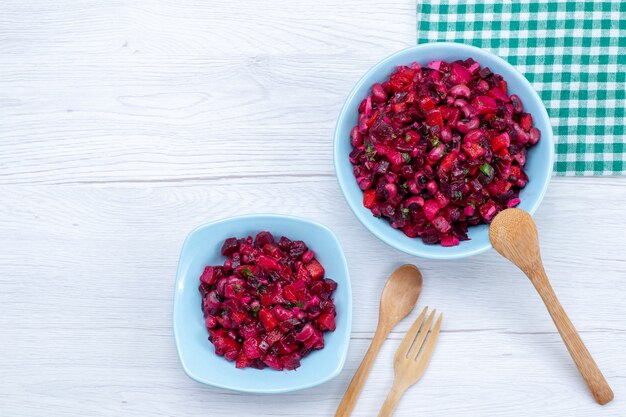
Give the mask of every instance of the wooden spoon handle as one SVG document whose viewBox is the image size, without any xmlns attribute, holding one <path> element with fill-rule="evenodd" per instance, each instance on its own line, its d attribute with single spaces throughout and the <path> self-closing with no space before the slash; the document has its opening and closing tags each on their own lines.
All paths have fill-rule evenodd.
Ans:
<svg viewBox="0 0 626 417">
<path fill-rule="evenodd" d="M 383 343 L 391 329 L 386 326 L 379 326 L 365 355 L 357 371 L 353 377 L 336 412 L 335 417 L 345 417 L 350 416 L 371 369 L 375 359 Z"/>
<path fill-rule="evenodd" d="M 404 393 L 406 389 L 399 386 L 395 382 L 389 393 L 379 412 L 378 417 L 390 417 L 393 413 L 399 401 Z"/>
<path fill-rule="evenodd" d="M 603 405 L 613 400 L 614 394 L 602 373 L 595 362 L 566 313 L 559 301 L 553 289 L 543 268 L 533 272 L 528 275 L 544 302 L 566 346 L 580 373 L 591 391 L 594 398 L 599 404 Z"/>
</svg>

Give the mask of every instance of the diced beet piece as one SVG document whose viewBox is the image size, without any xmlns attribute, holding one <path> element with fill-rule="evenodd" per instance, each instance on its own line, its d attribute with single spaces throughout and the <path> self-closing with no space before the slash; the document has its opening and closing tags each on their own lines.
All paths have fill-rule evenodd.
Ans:
<svg viewBox="0 0 626 417">
<path fill-rule="evenodd" d="M 296 339 L 296 333 L 290 329 L 282 333 L 284 334 L 278 342 L 275 348 L 278 355 L 286 355 L 296 351 L 300 348 L 300 344 Z"/>
<path fill-rule="evenodd" d="M 261 255 L 257 258 L 256 265 L 263 269 L 268 270 L 279 270 L 280 268 L 279 264 L 277 260 L 264 255 Z"/>
<path fill-rule="evenodd" d="M 494 137 L 491 141 L 491 146 L 493 151 L 497 151 L 501 149 L 505 149 L 509 147 L 510 145 L 510 138 L 508 132 L 504 132 L 499 135 Z"/>
<path fill-rule="evenodd" d="M 294 313 L 291 311 L 285 308 L 280 305 L 276 305 L 273 309 L 272 314 L 280 321 L 284 321 L 290 319 L 294 317 Z"/>
<path fill-rule="evenodd" d="M 425 96 L 423 96 L 418 100 L 420 108 L 423 112 L 427 112 L 433 109 L 436 105 L 436 104 L 433 98 L 429 95 Z"/>
<path fill-rule="evenodd" d="M 288 251 L 291 244 L 291 240 L 288 238 L 284 236 L 281 236 L 281 237 L 277 243 L 277 245 L 280 249 L 284 251 Z"/>
<path fill-rule="evenodd" d="M 481 215 L 486 222 L 490 222 L 497 212 L 497 209 L 494 203 L 490 201 L 480 206 L 479 210 L 481 214 Z"/>
<path fill-rule="evenodd" d="M 485 115 L 490 113 L 494 113 L 497 109 L 497 105 L 495 100 L 491 97 L 487 96 L 477 96 L 472 102 L 472 106 L 476 111 L 480 115 Z"/>
<path fill-rule="evenodd" d="M 427 219 L 432 222 L 440 209 L 440 207 L 437 201 L 433 199 L 431 200 L 426 200 L 423 207 L 424 213 Z"/>
<path fill-rule="evenodd" d="M 286 333 L 294 329 L 300 325 L 301 321 L 296 318 L 291 318 L 280 323 L 279 325 L 279 329 L 284 333 Z"/>
<path fill-rule="evenodd" d="M 439 232 L 443 234 L 447 233 L 450 229 L 451 227 L 448 221 L 442 216 L 437 216 L 432 222 L 434 226 Z"/>
<path fill-rule="evenodd" d="M 280 359 L 275 355 L 268 354 L 262 358 L 263 361 L 266 365 L 275 370 L 281 371 L 285 368 L 284 367 Z"/>
<path fill-rule="evenodd" d="M 228 278 L 224 287 L 224 296 L 227 298 L 240 298 L 244 296 L 245 292 L 245 281 L 234 276 Z"/>
<path fill-rule="evenodd" d="M 443 158 L 439 166 L 439 174 L 441 175 L 449 173 L 452 169 L 454 164 L 458 158 L 458 154 L 456 153 L 447 153 Z"/>
<path fill-rule="evenodd" d="M 455 84 L 466 84 L 470 81 L 471 73 L 463 66 L 457 63 L 452 63 L 451 68 L 450 77 L 450 81 Z"/>
<path fill-rule="evenodd" d="M 258 293 L 259 300 L 263 306 L 269 306 L 281 302 L 281 294 L 282 290 L 275 284 L 269 284 L 267 288 L 263 290 Z"/>
<path fill-rule="evenodd" d="M 460 242 L 458 238 L 453 236 L 446 236 L 441 239 L 441 245 L 445 247 L 455 246 L 459 244 Z"/>
<path fill-rule="evenodd" d="M 506 93 L 502 91 L 503 90 L 499 87 L 494 87 L 496 88 L 493 88 L 487 92 L 487 95 L 495 99 L 501 100 L 504 102 L 510 102 L 510 99 Z"/>
<path fill-rule="evenodd" d="M 249 366 L 250 366 L 251 360 L 247 356 L 243 350 L 239 352 L 239 354 L 236 359 L 236 368 L 241 369 L 245 368 Z"/>
<path fill-rule="evenodd" d="M 334 314 L 330 313 L 322 313 L 317 319 L 318 326 L 320 330 L 328 330 L 333 331 L 336 329 L 335 316 Z"/>
<path fill-rule="evenodd" d="M 323 337 L 321 331 L 313 327 L 313 335 L 303 342 L 305 348 L 308 349 L 320 349 L 324 346 Z"/>
<path fill-rule="evenodd" d="M 273 329 L 278 325 L 278 321 L 276 319 L 268 309 L 264 308 L 258 312 L 258 316 L 265 329 L 269 332 Z"/>
<path fill-rule="evenodd" d="M 281 362 L 285 369 L 290 370 L 294 370 L 300 367 L 300 361 L 302 357 L 299 353 L 296 352 L 291 354 L 281 357 Z"/>
<path fill-rule="evenodd" d="M 208 330 L 216 327 L 218 324 L 218 323 L 215 316 L 211 315 L 207 315 L 207 316 L 205 319 L 205 324 Z"/>
<path fill-rule="evenodd" d="M 221 254 L 224 256 L 230 257 L 231 256 L 237 251 L 239 247 L 239 243 L 237 239 L 233 237 L 232 237 L 225 240 L 221 249 Z"/>
<path fill-rule="evenodd" d="M 443 121 L 442 112 L 438 109 L 433 109 L 426 114 L 426 121 L 427 125 L 432 126 L 438 126 L 442 127 L 444 122 Z"/>
<path fill-rule="evenodd" d="M 238 268 L 241 264 L 241 257 L 239 253 L 234 253 L 230 259 L 231 263 L 231 268 L 234 269 Z"/>
<path fill-rule="evenodd" d="M 526 113 L 521 116 L 519 125 L 527 132 L 532 128 L 533 124 L 533 119 L 531 114 Z"/>
<path fill-rule="evenodd" d="M 305 266 L 308 271 L 310 274 L 312 279 L 315 280 L 321 279 L 324 275 L 325 271 L 320 262 L 315 259 L 314 259 L 305 265 Z"/>
<path fill-rule="evenodd" d="M 308 269 L 303 265 L 297 267 L 297 279 L 300 280 L 307 282 L 310 282 L 312 279 L 311 275 Z"/>
<path fill-rule="evenodd" d="M 300 303 L 305 301 L 306 295 L 307 287 L 305 282 L 301 280 L 297 280 L 292 283 L 284 287 L 283 292 L 283 298 L 288 301 L 292 303 Z"/>
<path fill-rule="evenodd" d="M 372 189 L 364 191 L 363 203 L 366 208 L 373 208 L 376 202 L 376 194 L 375 190 Z"/>
<path fill-rule="evenodd" d="M 299 258 L 309 249 L 303 241 L 293 241 L 290 246 L 289 249 L 289 255 L 293 258 Z"/>
<path fill-rule="evenodd" d="M 337 282 L 331 279 L 327 278 L 325 279 L 324 280 L 324 286 L 327 291 L 332 292 L 336 290 L 338 286 Z"/>
<path fill-rule="evenodd" d="M 200 281 L 205 284 L 210 285 L 214 283 L 217 279 L 218 278 L 218 274 L 216 272 L 217 268 L 222 268 L 218 267 L 206 266 L 200 278 Z"/>
<path fill-rule="evenodd" d="M 307 263 L 311 262 L 315 256 L 315 255 L 313 251 L 309 249 L 302 255 L 302 262 L 306 264 Z"/>
<path fill-rule="evenodd" d="M 314 330 L 313 326 L 309 323 L 308 323 L 303 326 L 303 328 L 297 333 L 296 338 L 297 341 L 303 342 L 308 339 L 314 335 Z"/>
<path fill-rule="evenodd" d="M 507 203 L 507 208 L 515 207 L 516 206 L 520 203 L 520 199 L 518 198 L 511 198 Z"/>
<path fill-rule="evenodd" d="M 253 323 L 248 325 L 244 325 L 239 328 L 239 332 L 240 336 L 246 340 L 254 338 L 261 334 L 263 327 L 260 323 L 256 322 L 258 323 Z M 261 325 L 260 327 L 258 326 Z"/>
<path fill-rule="evenodd" d="M 233 350 L 231 351 L 226 351 L 224 354 L 224 358 L 229 361 L 235 361 L 239 354 L 239 351 Z"/>
<path fill-rule="evenodd" d="M 270 331 L 266 334 L 265 340 L 270 347 L 277 343 L 277 342 L 281 340 L 283 333 L 277 328 L 275 328 Z"/>
<path fill-rule="evenodd" d="M 477 159 L 486 154 L 486 150 L 480 144 L 475 142 L 469 143 L 463 143 L 462 148 L 465 153 L 472 161 Z"/>
<path fill-rule="evenodd" d="M 216 350 L 219 349 L 222 353 L 229 360 L 234 360 L 237 356 L 242 346 L 235 340 L 228 337 L 224 337 L 217 339 L 218 341 L 214 343 Z"/>
<path fill-rule="evenodd" d="M 207 294 L 207 295 L 203 300 L 202 306 L 205 314 L 209 314 L 216 315 L 221 306 L 220 296 L 218 295 L 217 291 L 213 290 Z"/>
<path fill-rule="evenodd" d="M 271 233 L 270 233 L 266 231 L 262 231 L 257 234 L 255 238 L 254 245 L 255 247 L 260 248 L 264 247 L 266 245 L 272 245 L 274 242 L 274 238 Z"/>
</svg>

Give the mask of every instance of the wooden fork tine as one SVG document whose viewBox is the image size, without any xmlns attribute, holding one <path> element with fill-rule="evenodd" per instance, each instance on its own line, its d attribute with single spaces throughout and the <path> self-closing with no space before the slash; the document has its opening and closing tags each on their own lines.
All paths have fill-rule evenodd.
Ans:
<svg viewBox="0 0 626 417">
<path fill-rule="evenodd" d="M 418 367 L 420 367 L 422 372 L 424 371 L 430 360 L 434 351 L 440 331 L 443 313 L 441 313 L 431 331 L 430 336 L 417 360 Z"/>
<path fill-rule="evenodd" d="M 410 360 L 414 360 L 421 348 L 431 327 L 436 311 L 434 308 L 430 314 L 429 314 L 428 318 L 424 324 L 421 328 L 410 351 L 407 356 Z"/>
<path fill-rule="evenodd" d="M 396 357 L 399 357 L 401 354 L 405 359 L 413 342 L 416 337 L 421 326 L 424 318 L 427 311 L 428 307 L 425 307 L 412 325 L 407 332 L 396 352 Z"/>
</svg>

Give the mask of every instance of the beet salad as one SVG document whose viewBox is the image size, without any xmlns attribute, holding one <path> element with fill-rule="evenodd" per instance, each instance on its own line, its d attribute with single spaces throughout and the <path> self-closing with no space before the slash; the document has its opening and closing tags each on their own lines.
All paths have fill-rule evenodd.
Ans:
<svg viewBox="0 0 626 417">
<path fill-rule="evenodd" d="M 301 359 L 311 352 L 324 347 L 324 332 L 334 332 L 336 312 L 332 295 L 338 284 L 330 278 L 325 278 L 325 270 L 314 254 L 303 241 L 293 241 L 283 236 L 277 242 L 271 233 L 262 230 L 254 239 L 250 236 L 239 239 L 232 237 L 225 240 L 220 252 L 227 258 L 223 265 L 206 267 L 200 278 L 199 290 L 202 296 L 202 307 L 209 336 L 217 354 L 235 362 L 237 368 L 251 367 L 261 369 L 267 367 L 277 370 L 293 370 L 299 367 Z"/>
<path fill-rule="evenodd" d="M 468 226 L 490 222 L 499 211 L 519 204 L 519 192 L 529 181 L 524 169 L 528 149 L 539 141 L 541 133 L 533 124 L 533 115 L 524 112 L 523 103 L 517 95 L 508 93 L 506 80 L 470 58 L 453 62 L 432 61 L 424 69 L 417 63 L 398 67 L 388 80 L 372 86 L 370 95 L 362 101 L 358 110 L 358 125 L 352 129 L 350 138 L 353 148 L 349 156 L 356 180 L 363 193 L 363 204 L 374 216 L 386 219 L 393 228 L 399 229 L 410 238 L 421 238 L 424 243 L 453 246 L 468 238 Z"/>
</svg>

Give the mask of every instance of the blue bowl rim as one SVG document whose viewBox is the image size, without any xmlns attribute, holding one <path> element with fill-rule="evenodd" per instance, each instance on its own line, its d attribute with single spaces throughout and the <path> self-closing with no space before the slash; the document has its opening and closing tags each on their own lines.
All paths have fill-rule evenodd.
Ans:
<svg viewBox="0 0 626 417">
<path fill-rule="evenodd" d="M 454 42 L 430 42 L 404 48 L 387 56 L 367 70 L 355 84 L 345 100 L 337 119 L 333 135 L 333 159 L 336 178 L 345 200 L 353 213 L 365 228 L 386 244 L 405 253 L 429 259 L 437 259 L 441 260 L 458 259 L 472 256 L 486 251 L 493 247 L 489 241 L 483 246 L 463 252 L 449 255 L 431 253 L 427 251 L 422 251 L 418 246 L 414 249 L 402 248 L 387 240 L 386 235 L 369 227 L 369 223 L 375 217 L 362 215 L 359 211 L 361 205 L 354 201 L 349 199 L 345 181 L 352 179 L 346 179 L 339 167 L 340 161 L 343 157 L 339 152 L 339 136 L 340 121 L 347 117 L 349 104 L 353 102 L 358 90 L 375 71 L 387 66 L 399 55 L 411 52 L 418 52 L 423 49 L 428 49 L 434 46 L 458 48 L 469 53 L 486 54 L 518 74 L 524 89 L 527 89 L 539 105 L 539 109 L 551 128 L 548 132 L 542 132 L 542 140 L 550 141 L 549 152 L 549 171 L 543 181 L 540 193 L 528 211 L 532 216 L 536 211 L 545 196 L 552 175 L 554 162 L 554 141 L 552 127 L 548 113 L 542 100 L 525 76 L 506 60 L 487 50 L 466 44 Z"/>
<path fill-rule="evenodd" d="M 346 335 L 341 342 L 342 350 L 341 358 L 333 372 L 324 377 L 305 384 L 274 389 L 248 389 L 221 383 L 206 380 L 194 374 L 192 370 L 188 368 L 182 357 L 180 345 L 181 341 L 177 333 L 176 318 L 176 310 L 173 306 L 172 313 L 173 335 L 180 364 L 189 378 L 203 384 L 233 391 L 255 394 L 278 394 L 298 391 L 311 388 L 327 382 L 335 378 L 344 368 L 351 338 L 353 305 L 352 300 L 352 285 L 347 260 L 340 241 L 335 233 L 326 226 L 310 219 L 289 215 L 259 213 L 233 216 L 202 224 L 191 230 L 187 235 L 183 243 L 179 257 L 174 286 L 173 305 L 175 305 L 178 292 L 178 287 L 182 279 L 182 267 L 181 262 L 183 254 L 190 238 L 198 231 L 205 228 L 232 221 L 263 218 L 286 219 L 309 224 L 324 230 L 338 243 L 342 265 L 346 272 L 345 276 L 347 296 L 346 322 L 347 328 Z"/>
</svg>

